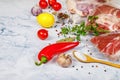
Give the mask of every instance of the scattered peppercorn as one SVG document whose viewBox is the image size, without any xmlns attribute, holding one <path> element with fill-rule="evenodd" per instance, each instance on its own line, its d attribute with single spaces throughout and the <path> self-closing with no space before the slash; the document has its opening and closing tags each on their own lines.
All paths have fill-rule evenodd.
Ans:
<svg viewBox="0 0 120 80">
<path fill-rule="evenodd" d="M 92 53 L 89 54 L 92 55 Z"/>
<path fill-rule="evenodd" d="M 56 21 L 56 23 L 62 23 L 60 21 Z"/>
<path fill-rule="evenodd" d="M 83 46 L 88 47 L 88 45 L 86 44 Z"/>
<path fill-rule="evenodd" d="M 98 66 L 99 65 L 96 65 L 96 69 Z"/>
<path fill-rule="evenodd" d="M 48 6 L 49 9 L 52 7 Z"/>
<path fill-rule="evenodd" d="M 58 32 L 58 30 L 54 30 L 57 32 Z"/>
<path fill-rule="evenodd" d="M 62 26 L 66 25 L 65 24 L 65 22 L 63 20 Z"/>
<path fill-rule="evenodd" d="M 57 37 L 60 37 L 60 33 L 56 34 L 59 36 Z"/>
<path fill-rule="evenodd" d="M 91 74 L 89 71 L 88 74 Z"/>
<path fill-rule="evenodd" d="M 83 68 L 83 66 L 80 67 Z"/>
<path fill-rule="evenodd" d="M 75 69 L 78 70 L 78 69 L 79 68 Z"/>
<path fill-rule="evenodd" d="M 87 38 L 86 41 L 89 41 Z"/>
<path fill-rule="evenodd" d="M 48 43 L 48 45 L 51 45 L 51 43 Z"/>
<path fill-rule="evenodd" d="M 56 25 L 53 27 L 56 28 L 58 26 Z"/>
<path fill-rule="evenodd" d="M 91 66 L 94 67 L 94 65 Z"/>
<path fill-rule="evenodd" d="M 106 72 L 106 70 L 103 71 Z"/>
<path fill-rule="evenodd" d="M 90 51 L 89 49 L 88 52 Z"/>
</svg>

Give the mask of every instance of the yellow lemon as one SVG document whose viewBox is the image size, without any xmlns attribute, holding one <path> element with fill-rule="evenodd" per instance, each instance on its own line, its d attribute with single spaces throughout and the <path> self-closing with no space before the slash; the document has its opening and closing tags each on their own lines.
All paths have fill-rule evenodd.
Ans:
<svg viewBox="0 0 120 80">
<path fill-rule="evenodd" d="M 37 16 L 37 21 L 41 26 L 46 28 L 50 28 L 54 25 L 55 21 L 55 19 L 53 15 L 49 13 L 45 12 L 40 14 Z"/>
</svg>

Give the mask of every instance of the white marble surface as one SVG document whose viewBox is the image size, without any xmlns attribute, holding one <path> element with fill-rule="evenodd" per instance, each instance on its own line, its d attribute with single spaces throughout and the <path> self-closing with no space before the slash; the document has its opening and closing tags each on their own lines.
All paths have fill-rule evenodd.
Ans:
<svg viewBox="0 0 120 80">
<path fill-rule="evenodd" d="M 61 26 L 57 26 L 57 28 L 53 28 L 49 29 L 49 33 L 50 33 L 49 37 L 47 40 L 43 41 L 39 39 L 38 38 L 36 34 L 37 30 L 41 28 L 37 23 L 35 17 L 31 15 L 30 11 L 31 7 L 37 3 L 39 1 L 37 0 L 0 0 L 0 80 L 120 80 L 120 69 L 115 68 L 108 66 L 102 64 L 94 63 L 89 64 L 83 63 L 78 62 L 77 60 L 73 58 L 73 64 L 68 68 L 63 68 L 57 65 L 57 64 L 54 59 L 49 62 L 48 63 L 41 66 L 37 67 L 34 63 L 37 57 L 38 52 L 45 46 L 50 43 L 51 43 L 55 42 L 58 38 L 57 34 L 55 31 L 56 29 L 60 27 Z M 88 43 L 84 41 L 79 46 L 74 49 L 79 50 L 80 50 L 83 52 L 87 52 L 85 48 L 84 50 L 84 46 Z M 63 3 L 64 3 L 65 0 L 57 0 Z M 86 48 L 90 48 L 92 52 L 92 47 L 90 46 Z M 75 65 L 74 66 L 74 67 L 71 66 Z M 80 67 L 83 66 L 83 68 Z"/>
</svg>

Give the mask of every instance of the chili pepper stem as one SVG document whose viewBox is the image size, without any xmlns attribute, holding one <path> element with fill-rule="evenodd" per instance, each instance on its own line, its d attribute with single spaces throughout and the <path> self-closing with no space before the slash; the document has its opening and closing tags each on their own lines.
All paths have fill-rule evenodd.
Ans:
<svg viewBox="0 0 120 80">
<path fill-rule="evenodd" d="M 47 62 L 47 58 L 43 56 L 42 58 L 41 56 L 41 60 L 40 63 L 36 62 L 34 63 L 38 66 L 42 65 L 42 64 Z"/>
</svg>

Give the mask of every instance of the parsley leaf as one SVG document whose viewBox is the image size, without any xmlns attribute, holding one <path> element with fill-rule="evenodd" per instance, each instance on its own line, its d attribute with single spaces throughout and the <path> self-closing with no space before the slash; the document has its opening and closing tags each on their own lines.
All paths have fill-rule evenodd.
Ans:
<svg viewBox="0 0 120 80">
<path fill-rule="evenodd" d="M 79 25 L 69 26 L 65 26 L 61 28 L 61 34 L 65 36 L 69 34 L 74 35 L 76 36 L 76 40 L 79 41 L 81 40 L 80 36 L 84 36 L 88 34 L 90 32 L 94 33 L 92 34 L 96 36 L 97 36 L 102 32 L 110 32 L 108 30 L 100 29 L 96 29 L 98 28 L 98 24 L 96 23 L 95 22 L 96 18 L 97 19 L 99 18 L 96 16 L 90 16 L 88 17 L 88 21 L 89 25 L 88 23 L 86 26 L 85 21 L 81 22 Z"/>
</svg>

